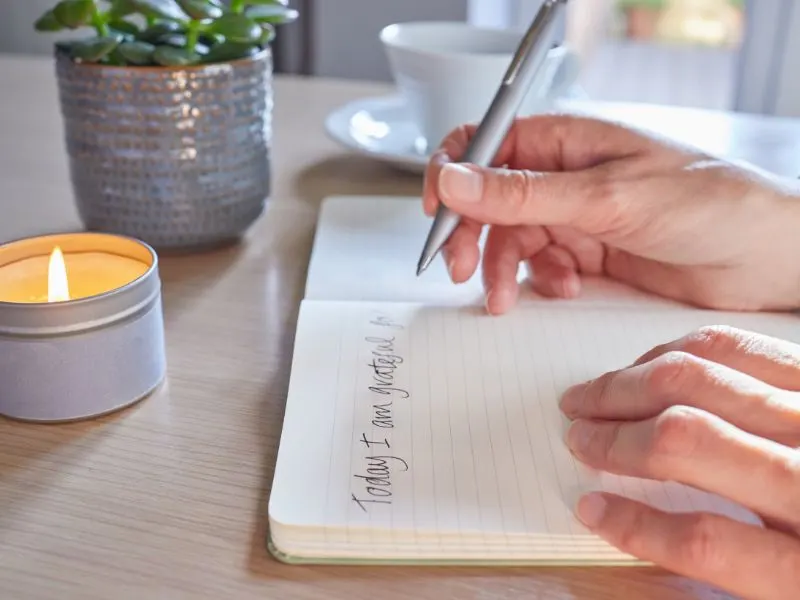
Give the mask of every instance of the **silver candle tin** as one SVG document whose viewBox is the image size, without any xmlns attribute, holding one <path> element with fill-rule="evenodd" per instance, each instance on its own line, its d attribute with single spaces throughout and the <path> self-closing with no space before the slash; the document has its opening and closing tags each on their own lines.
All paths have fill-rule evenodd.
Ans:
<svg viewBox="0 0 800 600">
<path fill-rule="evenodd" d="M 49 256 L 54 246 L 59 246 L 64 254 L 99 251 L 139 260 L 149 266 L 145 274 L 123 287 L 98 295 L 64 302 L 31 304 L 0 302 L 0 415 L 19 420 L 42 422 L 59 422 L 85 419 L 106 414 L 128 406 L 150 395 L 164 379 L 166 370 L 165 342 L 157 255 L 151 247 L 135 239 L 99 233 L 77 233 L 36 237 L 0 245 L 0 267 L 34 256 Z"/>
</svg>

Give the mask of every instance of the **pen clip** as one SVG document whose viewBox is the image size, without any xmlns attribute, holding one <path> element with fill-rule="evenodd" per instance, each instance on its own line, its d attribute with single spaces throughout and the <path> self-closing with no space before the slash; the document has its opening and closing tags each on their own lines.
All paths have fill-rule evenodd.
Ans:
<svg viewBox="0 0 800 600">
<path fill-rule="evenodd" d="M 502 83 L 505 85 L 511 85 L 516 78 L 518 74 L 523 61 L 523 55 L 519 54 L 514 56 L 503 78 Z"/>
<path fill-rule="evenodd" d="M 545 26 L 545 22 L 550 19 L 555 5 L 566 2 L 566 0 L 545 0 L 531 25 L 524 35 L 520 43 L 517 51 L 513 57 L 505 74 L 502 80 L 502 85 L 511 85 L 517 77 L 522 66 L 530 52 L 542 30 Z"/>
</svg>

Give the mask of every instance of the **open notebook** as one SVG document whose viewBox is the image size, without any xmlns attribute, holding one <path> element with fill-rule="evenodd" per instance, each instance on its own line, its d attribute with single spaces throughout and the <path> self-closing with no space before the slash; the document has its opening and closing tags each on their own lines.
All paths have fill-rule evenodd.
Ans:
<svg viewBox="0 0 800 600">
<path fill-rule="evenodd" d="M 579 493 L 599 488 L 632 497 L 670 511 L 707 510 L 758 523 L 754 514 L 714 496 L 678 484 L 619 477 L 589 470 L 573 459 L 562 440 L 567 423 L 558 408 L 558 397 L 567 386 L 624 366 L 655 345 L 678 337 L 701 325 L 726 323 L 800 341 L 800 321 L 794 316 L 714 313 L 692 309 L 601 281 L 591 282 L 583 297 L 568 302 L 527 296 L 508 316 L 486 316 L 479 274 L 462 287 L 451 284 L 440 259 L 418 280 L 414 268 L 429 226 L 416 199 L 378 197 L 332 197 L 323 204 L 298 324 L 289 393 L 269 507 L 271 552 L 288 562 L 392 562 L 540 564 L 623 564 L 637 562 L 586 531 L 572 514 Z"/>
</svg>

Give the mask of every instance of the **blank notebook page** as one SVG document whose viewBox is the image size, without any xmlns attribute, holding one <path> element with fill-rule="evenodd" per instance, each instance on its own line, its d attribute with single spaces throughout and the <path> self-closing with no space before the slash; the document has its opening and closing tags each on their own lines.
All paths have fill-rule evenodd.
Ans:
<svg viewBox="0 0 800 600">
<path fill-rule="evenodd" d="M 305 298 L 316 300 L 389 301 L 433 303 L 440 305 L 484 305 L 484 295 L 480 266 L 468 282 L 456 285 L 451 282 L 442 258 L 438 256 L 421 278 L 416 276 L 416 266 L 432 221 L 423 214 L 419 198 L 375 196 L 333 196 L 325 199 L 321 209 L 308 271 Z M 681 305 L 633 289 L 607 279 L 586 277 L 581 295 L 570 304 L 618 304 L 681 309 Z M 527 276 L 525 269 L 521 269 L 520 278 Z M 531 296 L 528 284 L 522 288 Z"/>
<path fill-rule="evenodd" d="M 726 323 L 794 339 L 800 338 L 796 316 L 715 314 L 701 311 L 656 311 L 530 304 L 498 318 L 469 307 L 431 307 L 409 304 L 304 301 L 300 315 L 292 376 L 269 516 L 278 527 L 319 528 L 318 545 L 332 553 L 334 544 L 362 544 L 387 551 L 404 547 L 407 554 L 454 553 L 455 548 L 512 555 L 515 547 L 528 556 L 537 545 L 558 553 L 558 539 L 569 546 L 563 551 L 574 555 L 579 544 L 588 544 L 596 555 L 607 547 L 585 531 L 572 515 L 578 493 L 600 488 L 637 499 L 668 511 L 707 510 L 750 521 L 753 515 L 714 496 L 672 483 L 667 484 L 592 472 L 575 461 L 562 441 L 567 424 L 558 407 L 558 398 L 567 387 L 629 364 L 647 350 L 705 324 Z"/>
</svg>

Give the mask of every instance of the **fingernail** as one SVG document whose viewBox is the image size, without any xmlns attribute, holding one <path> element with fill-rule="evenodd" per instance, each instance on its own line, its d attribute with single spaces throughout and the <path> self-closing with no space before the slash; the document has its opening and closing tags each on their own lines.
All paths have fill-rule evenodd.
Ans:
<svg viewBox="0 0 800 600">
<path fill-rule="evenodd" d="M 580 280 L 576 277 L 568 277 L 563 279 L 561 283 L 562 289 L 562 296 L 565 298 L 572 298 L 576 297 L 579 293 L 580 289 Z"/>
<path fill-rule="evenodd" d="M 576 509 L 576 513 L 577 517 L 587 528 L 592 529 L 600 525 L 604 517 L 607 507 L 607 502 L 603 495 L 594 491 L 582 497 L 578 502 Z"/>
<path fill-rule="evenodd" d="M 439 179 L 439 192 L 442 197 L 455 200 L 459 202 L 472 203 L 480 201 L 482 197 L 483 185 L 482 178 L 480 174 L 460 164 L 448 163 L 442 168 Z"/>
<path fill-rule="evenodd" d="M 586 388 L 586 384 L 578 384 L 567 389 L 562 396 L 559 403 L 561 411 L 567 415 L 575 414 L 579 410 L 584 394 Z"/>
<path fill-rule="evenodd" d="M 455 261 L 454 257 L 449 255 L 449 254 L 445 256 L 446 266 L 451 279 L 454 280 Z"/>
<path fill-rule="evenodd" d="M 584 455 L 590 444 L 592 438 L 595 432 L 595 427 L 590 423 L 584 420 L 574 420 L 570 426 L 566 435 L 566 443 L 571 452 L 579 456 Z"/>
<path fill-rule="evenodd" d="M 514 301 L 514 292 L 506 287 L 499 286 L 501 287 L 491 289 L 486 297 L 486 308 L 489 313 L 497 315 L 507 312 L 511 307 Z"/>
</svg>

